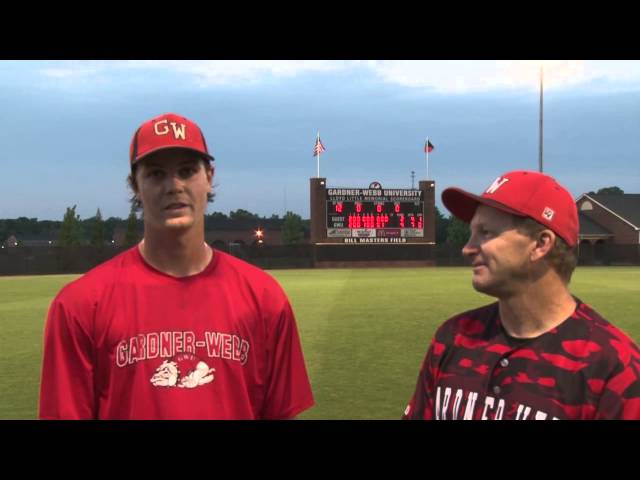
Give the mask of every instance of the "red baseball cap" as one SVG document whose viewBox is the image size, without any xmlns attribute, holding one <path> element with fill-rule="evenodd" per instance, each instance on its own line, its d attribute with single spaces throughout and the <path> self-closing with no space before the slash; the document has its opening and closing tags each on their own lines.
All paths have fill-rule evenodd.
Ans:
<svg viewBox="0 0 640 480">
<path fill-rule="evenodd" d="M 180 148 L 190 150 L 198 153 L 210 160 L 214 160 L 213 156 L 209 154 L 205 139 L 200 128 L 189 119 L 173 113 L 167 113 L 149 120 L 142 124 L 135 133 L 132 139 L 130 147 L 130 160 L 131 166 L 148 155 L 167 148 Z"/>
<path fill-rule="evenodd" d="M 576 204 L 571 194 L 552 177 L 535 171 L 513 171 L 504 174 L 499 177 L 479 196 L 454 187 L 445 189 L 442 194 L 442 200 L 447 209 L 455 216 L 469 224 L 478 206 L 482 204 L 521 217 L 529 217 L 553 231 L 565 241 L 572 248 L 578 243 L 579 224 Z"/>
</svg>

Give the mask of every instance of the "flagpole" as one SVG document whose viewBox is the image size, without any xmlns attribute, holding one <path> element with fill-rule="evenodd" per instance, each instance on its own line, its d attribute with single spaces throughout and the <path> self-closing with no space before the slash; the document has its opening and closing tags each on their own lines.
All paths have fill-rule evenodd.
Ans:
<svg viewBox="0 0 640 480">
<path fill-rule="evenodd" d="M 319 178 L 319 172 L 320 154 L 320 149 L 318 149 L 317 156 L 317 178 Z M 319 132 L 318 130 L 317 136 L 316 147 L 319 143 Z"/>
</svg>

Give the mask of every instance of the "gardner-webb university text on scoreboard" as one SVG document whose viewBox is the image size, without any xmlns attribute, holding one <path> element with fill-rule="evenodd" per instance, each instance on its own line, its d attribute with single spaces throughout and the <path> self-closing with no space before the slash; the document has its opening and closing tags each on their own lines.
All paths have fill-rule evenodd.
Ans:
<svg viewBox="0 0 640 480">
<path fill-rule="evenodd" d="M 342 238 L 344 243 L 405 243 L 409 239 L 420 239 L 424 237 L 424 199 L 422 190 L 414 189 L 394 189 L 372 188 L 367 189 L 353 188 L 326 188 L 327 238 L 337 240 Z"/>
</svg>

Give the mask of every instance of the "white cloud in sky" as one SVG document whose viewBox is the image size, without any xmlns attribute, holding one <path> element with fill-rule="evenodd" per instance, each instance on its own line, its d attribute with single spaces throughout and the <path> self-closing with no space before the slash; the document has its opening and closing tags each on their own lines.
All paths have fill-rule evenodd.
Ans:
<svg viewBox="0 0 640 480">
<path fill-rule="evenodd" d="M 203 61 L 181 60 L 140 60 L 138 61 L 69 61 L 61 62 L 57 65 L 40 69 L 40 73 L 46 77 L 57 79 L 66 78 L 71 80 L 85 78 L 89 76 L 103 76 L 116 71 L 154 71 L 185 74 L 193 78 L 196 83 L 202 86 L 211 86 L 244 83 L 256 83 L 269 76 L 278 77 L 291 77 L 302 73 L 319 72 L 329 72 L 352 68 L 355 62 L 336 61 L 302 60 L 295 61 L 237 60 L 213 60 Z"/>
<path fill-rule="evenodd" d="M 544 65 L 544 79 L 545 89 L 551 89 L 576 86 L 595 80 L 603 80 L 630 87 L 640 87 L 640 61 L 526 60 L 495 61 L 433 60 L 336 61 L 332 60 L 254 60 L 219 60 L 197 61 L 169 60 L 155 61 L 138 61 L 76 61 L 50 62 L 39 70 L 41 74 L 52 79 L 70 81 L 95 77 L 104 77 L 115 71 L 153 71 L 184 74 L 191 77 L 196 84 L 204 87 L 231 84 L 241 85 L 260 82 L 266 78 L 291 77 L 302 74 L 346 71 L 358 69 L 368 71 L 384 82 L 410 88 L 427 89 L 444 94 L 460 94 L 509 89 L 523 89 L 530 90 L 538 88 L 540 65 Z"/>
<path fill-rule="evenodd" d="M 56 66 L 47 66 L 40 69 L 40 72 L 43 76 L 55 79 L 78 79 L 90 77 L 103 74 L 109 69 L 108 64 L 101 62 L 67 61 L 62 61 L 60 62 L 56 62 Z M 52 64 L 54 62 L 48 62 Z"/>
</svg>

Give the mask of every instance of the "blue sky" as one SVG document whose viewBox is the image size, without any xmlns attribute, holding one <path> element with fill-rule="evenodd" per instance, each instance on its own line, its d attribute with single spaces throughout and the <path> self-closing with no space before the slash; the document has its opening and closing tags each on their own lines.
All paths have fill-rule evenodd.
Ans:
<svg viewBox="0 0 640 480">
<path fill-rule="evenodd" d="M 311 154 L 318 129 L 327 151 L 321 157 L 320 173 L 331 187 L 367 187 L 374 179 L 386 187 L 411 187 L 410 171 L 416 171 L 416 180 L 427 178 L 423 146 L 427 135 L 436 147 L 430 156 L 430 173 L 436 184 L 439 209 L 441 189 L 453 185 L 479 193 L 500 174 L 513 169 L 538 169 L 539 64 L 545 64 L 545 171 L 567 186 L 575 197 L 590 190 L 616 185 L 629 193 L 640 193 L 640 61 L 533 61 L 0 61 L 0 161 L 2 165 L 0 218 L 32 217 L 61 220 L 66 208 L 75 204 L 82 219 L 93 216 L 99 206 L 104 217 L 126 217 L 129 209 L 126 176 L 128 172 L 128 149 L 132 134 L 143 121 L 166 111 L 188 116 L 201 126 L 216 160 L 216 198 L 208 212 L 246 209 L 265 216 L 290 210 L 309 217 L 309 178 L 316 176 L 316 160 Z"/>
</svg>

